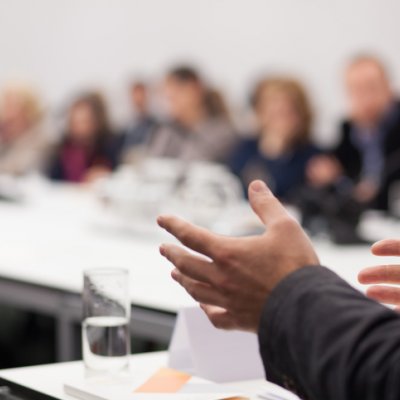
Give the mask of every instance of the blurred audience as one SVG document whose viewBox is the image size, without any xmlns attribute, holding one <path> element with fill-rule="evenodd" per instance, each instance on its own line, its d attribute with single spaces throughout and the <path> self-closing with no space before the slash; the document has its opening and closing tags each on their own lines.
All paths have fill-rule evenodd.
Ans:
<svg viewBox="0 0 400 400">
<path fill-rule="evenodd" d="M 114 139 L 111 130 L 106 106 L 102 97 L 97 93 L 89 93 L 80 97 L 74 101 L 69 110 L 67 129 L 63 136 L 62 142 L 55 150 L 48 170 L 48 174 L 51 179 L 76 183 L 91 182 L 110 173 L 115 163 L 115 148 Z"/>
<path fill-rule="evenodd" d="M 307 163 L 318 151 L 311 141 L 312 117 L 312 109 L 306 92 L 302 85 L 294 79 L 285 77 L 277 77 L 260 81 L 256 86 L 251 98 L 251 103 L 256 117 L 257 131 L 250 139 L 246 139 L 241 142 L 234 153 L 230 164 L 233 172 L 238 175 L 242 182 L 245 194 L 250 182 L 256 179 L 261 179 L 268 183 L 276 195 L 287 201 L 305 181 L 305 171 Z"/>
<path fill-rule="evenodd" d="M 132 112 L 132 120 L 124 130 L 119 140 L 118 149 L 118 161 L 123 163 L 134 161 L 137 151 L 139 150 L 151 141 L 152 136 L 159 126 L 159 123 L 157 119 L 150 110 L 149 88 L 145 82 L 138 81 L 131 84 L 130 89 L 130 101 Z"/>
<path fill-rule="evenodd" d="M 22 175 L 41 170 L 45 161 L 48 148 L 48 138 L 44 132 L 43 119 L 43 109 L 39 99 L 35 92 L 29 87 L 22 84 L 17 83 L 6 86 L 0 95 L 0 174 Z"/>
<path fill-rule="evenodd" d="M 170 120 L 157 131 L 150 145 L 149 152 L 150 156 L 175 158 L 187 161 L 204 161 L 225 162 L 234 145 L 236 138 L 228 113 L 226 105 L 222 95 L 215 90 L 207 87 L 195 69 L 185 66 L 180 66 L 168 72 L 164 84 L 164 91 Z"/>
<path fill-rule="evenodd" d="M 370 208 L 389 210 L 389 194 L 392 184 L 400 178 L 400 104 L 396 99 L 386 70 L 382 62 L 373 56 L 363 55 L 355 58 L 350 62 L 345 72 L 345 85 L 349 102 L 348 116 L 341 125 L 339 143 L 332 151 L 325 155 L 311 159 L 307 169 L 307 176 L 311 186 L 303 193 L 301 206 L 305 215 L 304 222 L 307 226 L 315 216 L 322 215 L 328 219 L 337 241 L 343 241 L 350 243 L 361 241 L 356 232 L 356 227 L 363 210 Z"/>
<path fill-rule="evenodd" d="M 359 214 L 363 209 L 374 207 L 385 210 L 389 209 L 389 195 L 392 184 L 400 178 L 400 105 L 395 96 L 385 67 L 379 59 L 369 55 L 363 55 L 352 59 L 345 72 L 345 85 L 349 102 L 348 116 L 341 125 L 339 143 L 332 151 L 321 154 L 311 141 L 312 110 L 307 94 L 300 83 L 289 77 L 266 78 L 257 84 L 252 97 L 252 106 L 256 121 L 256 128 L 250 138 L 239 142 L 225 100 L 218 91 L 208 86 L 196 70 L 189 66 L 178 66 L 167 73 L 163 83 L 163 91 L 168 113 L 167 121 L 161 124 L 151 111 L 149 85 L 142 81 L 134 81 L 130 87 L 130 100 L 132 111 L 132 120 L 117 138 L 112 134 L 104 100 L 97 93 L 88 93 L 77 99 L 70 107 L 67 126 L 61 142 L 54 150 L 48 163 L 48 140 L 43 131 L 43 109 L 35 93 L 24 85 L 9 85 L 0 95 L 0 173 L 19 175 L 38 170 L 46 164 L 48 174 L 52 179 L 73 182 L 88 182 L 109 173 L 117 163 L 131 162 L 138 153 L 153 157 L 173 158 L 188 161 L 207 161 L 229 163 L 233 172 L 238 175 L 245 188 L 253 179 L 262 179 L 268 182 L 278 196 L 287 201 L 307 182 L 307 191 L 302 192 L 299 204 L 304 210 L 322 208 L 321 198 L 330 198 L 332 203 L 343 204 L 335 209 L 345 210 L 348 205 L 351 213 L 357 208 Z M 317 210 L 316 213 L 326 214 L 326 210 Z"/>
</svg>

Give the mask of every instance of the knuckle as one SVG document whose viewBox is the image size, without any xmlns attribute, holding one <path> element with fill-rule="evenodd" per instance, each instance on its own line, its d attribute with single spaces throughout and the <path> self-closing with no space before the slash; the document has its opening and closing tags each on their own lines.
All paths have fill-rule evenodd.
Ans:
<svg viewBox="0 0 400 400">
<path fill-rule="evenodd" d="M 181 274 L 179 272 L 175 271 L 174 270 L 171 274 L 172 278 L 181 285 L 183 285 L 182 278 Z"/>
<path fill-rule="evenodd" d="M 382 268 L 382 275 L 384 280 L 388 280 L 386 279 L 390 278 L 390 274 L 389 267 L 388 265 L 383 265 Z"/>
<path fill-rule="evenodd" d="M 185 268 L 185 262 L 183 258 L 181 257 L 176 257 L 174 261 L 175 266 L 181 271 L 183 271 Z"/>
<path fill-rule="evenodd" d="M 199 290 L 197 286 L 195 285 L 190 285 L 188 289 L 189 294 L 196 300 L 200 299 L 199 298 Z"/>
<path fill-rule="evenodd" d="M 234 291 L 232 283 L 229 276 L 223 276 L 223 277 L 219 279 L 217 283 L 219 290 L 222 294 L 226 296 L 233 292 Z"/>
<path fill-rule="evenodd" d="M 236 296 L 234 291 L 233 291 L 229 293 L 231 294 L 225 296 L 226 308 L 230 310 L 233 314 L 240 311 L 243 307 L 243 299 Z"/>
<path fill-rule="evenodd" d="M 188 270 L 189 262 L 190 264 L 190 259 L 184 254 L 177 254 L 175 258 L 174 263 L 177 269 L 184 273 Z"/>
<path fill-rule="evenodd" d="M 182 243 L 187 243 L 187 240 L 188 242 L 190 236 L 188 230 L 184 228 L 183 230 L 182 228 L 181 234 L 180 232 L 179 238 Z"/>
<path fill-rule="evenodd" d="M 284 231 L 291 231 L 299 228 L 299 225 L 297 221 L 293 218 L 289 216 L 281 218 L 276 224 L 276 227 Z"/>
<path fill-rule="evenodd" d="M 225 245 L 221 245 L 216 251 L 216 258 L 220 263 L 228 265 L 231 264 L 235 257 L 234 256 L 233 249 L 229 246 Z"/>
<path fill-rule="evenodd" d="M 196 300 L 198 300 L 199 294 L 199 289 L 197 285 L 195 283 L 191 282 L 187 284 L 186 287 L 187 292 Z"/>
</svg>

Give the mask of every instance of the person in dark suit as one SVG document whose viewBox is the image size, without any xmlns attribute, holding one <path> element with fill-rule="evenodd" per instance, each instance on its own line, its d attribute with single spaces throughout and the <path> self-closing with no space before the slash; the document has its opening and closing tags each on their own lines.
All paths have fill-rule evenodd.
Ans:
<svg viewBox="0 0 400 400">
<path fill-rule="evenodd" d="M 268 379 L 295 392 L 303 399 L 316 400 L 396 400 L 400 398 L 400 387 L 398 380 L 400 369 L 400 316 L 395 312 L 366 297 L 346 283 L 333 272 L 321 266 L 311 243 L 298 223 L 291 217 L 265 184 L 261 181 L 254 181 L 249 188 L 250 205 L 266 227 L 265 234 L 245 238 L 220 236 L 171 216 L 159 216 L 158 224 L 180 240 L 182 244 L 195 252 L 172 244 L 162 244 L 159 252 L 173 264 L 172 278 L 184 287 L 200 305 L 212 323 L 218 328 L 243 330 L 258 333 L 261 354 Z M 399 249 L 399 243 L 383 242 L 375 245 L 373 251 L 377 254 L 388 254 Z"/>
<path fill-rule="evenodd" d="M 311 134 L 313 114 L 311 105 L 304 87 L 295 79 L 283 76 L 277 76 L 261 80 L 256 86 L 251 97 L 251 101 L 257 122 L 257 133 L 250 138 L 244 139 L 239 143 L 230 160 L 230 169 L 240 178 L 245 193 L 250 182 L 255 179 L 261 179 L 267 182 L 274 192 L 279 198 L 290 202 L 291 197 L 296 195 L 297 189 L 304 184 L 306 166 L 309 160 L 319 152 L 316 146 L 312 143 Z"/>
<path fill-rule="evenodd" d="M 140 151 L 151 141 L 153 135 L 159 127 L 159 122 L 155 116 L 152 113 L 149 106 L 149 89 L 147 84 L 142 81 L 134 81 L 130 87 L 130 101 L 134 116 L 131 122 L 126 126 L 118 140 L 118 163 L 125 163 L 134 162 L 136 157 L 140 155 Z"/>
<path fill-rule="evenodd" d="M 345 80 L 349 103 L 349 116 L 341 125 L 339 143 L 331 152 L 311 158 L 306 168 L 307 184 L 305 189 L 298 194 L 296 202 L 302 213 L 304 227 L 313 234 L 326 230 L 334 242 L 341 244 L 365 243 L 365 241 L 359 234 L 357 228 L 363 212 L 371 208 L 391 212 L 395 209 L 391 200 L 391 194 L 396 182 L 400 177 L 400 103 L 396 100 L 383 64 L 377 59 L 371 56 L 359 56 L 352 60 L 345 73 Z"/>
<path fill-rule="evenodd" d="M 333 186 L 339 191 L 347 191 L 361 205 L 367 208 L 371 207 L 385 210 L 389 208 L 389 192 L 393 183 L 400 178 L 400 102 L 396 100 L 385 68 L 381 61 L 371 56 L 360 56 L 352 60 L 346 70 L 345 81 L 350 107 L 349 113 L 350 117 L 341 124 L 340 139 L 337 146 L 330 154 L 314 158 L 309 164 L 307 174 L 311 185 L 318 188 Z"/>
</svg>

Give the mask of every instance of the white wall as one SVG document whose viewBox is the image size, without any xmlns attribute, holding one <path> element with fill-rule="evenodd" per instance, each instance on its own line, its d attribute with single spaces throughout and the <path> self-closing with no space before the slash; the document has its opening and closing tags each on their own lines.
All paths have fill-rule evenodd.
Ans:
<svg viewBox="0 0 400 400">
<path fill-rule="evenodd" d="M 400 2 L 395 0 L 0 0 L 0 84 L 10 78 L 22 78 L 32 81 L 40 88 L 49 103 L 59 105 L 72 93 L 83 87 L 100 86 L 109 92 L 117 108 L 123 109 L 122 90 L 127 80 L 134 74 L 159 77 L 164 69 L 175 61 L 186 60 L 197 62 L 212 80 L 220 85 L 236 102 L 243 101 L 249 85 L 258 74 L 264 71 L 279 71 L 292 72 L 304 79 L 310 87 L 319 116 L 317 130 L 320 137 L 327 140 L 332 137 L 334 123 L 344 105 L 340 79 L 341 70 L 347 57 L 356 52 L 367 50 L 381 54 L 391 67 L 397 83 L 400 76 Z"/>
</svg>

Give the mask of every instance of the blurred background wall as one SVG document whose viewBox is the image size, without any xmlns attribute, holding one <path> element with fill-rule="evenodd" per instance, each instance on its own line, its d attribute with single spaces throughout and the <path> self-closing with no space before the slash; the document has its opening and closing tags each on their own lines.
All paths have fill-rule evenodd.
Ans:
<svg viewBox="0 0 400 400">
<path fill-rule="evenodd" d="M 400 77 L 399 22 L 400 2 L 395 0 L 155 0 L 0 0 L 0 84 L 11 78 L 27 79 L 39 87 L 48 103 L 61 105 L 68 97 L 83 87 L 98 86 L 104 89 L 113 101 L 116 118 L 124 113 L 125 86 L 131 77 L 138 75 L 155 79 L 174 62 L 189 61 L 199 65 L 209 79 L 217 84 L 233 101 L 233 106 L 238 107 L 244 105 L 249 86 L 260 73 L 279 71 L 290 72 L 305 80 L 311 90 L 319 117 L 315 131 L 320 141 L 329 143 L 334 136 L 333 127 L 344 105 L 341 81 L 341 70 L 348 57 L 362 50 L 375 52 L 388 62 L 398 88 Z"/>
</svg>

